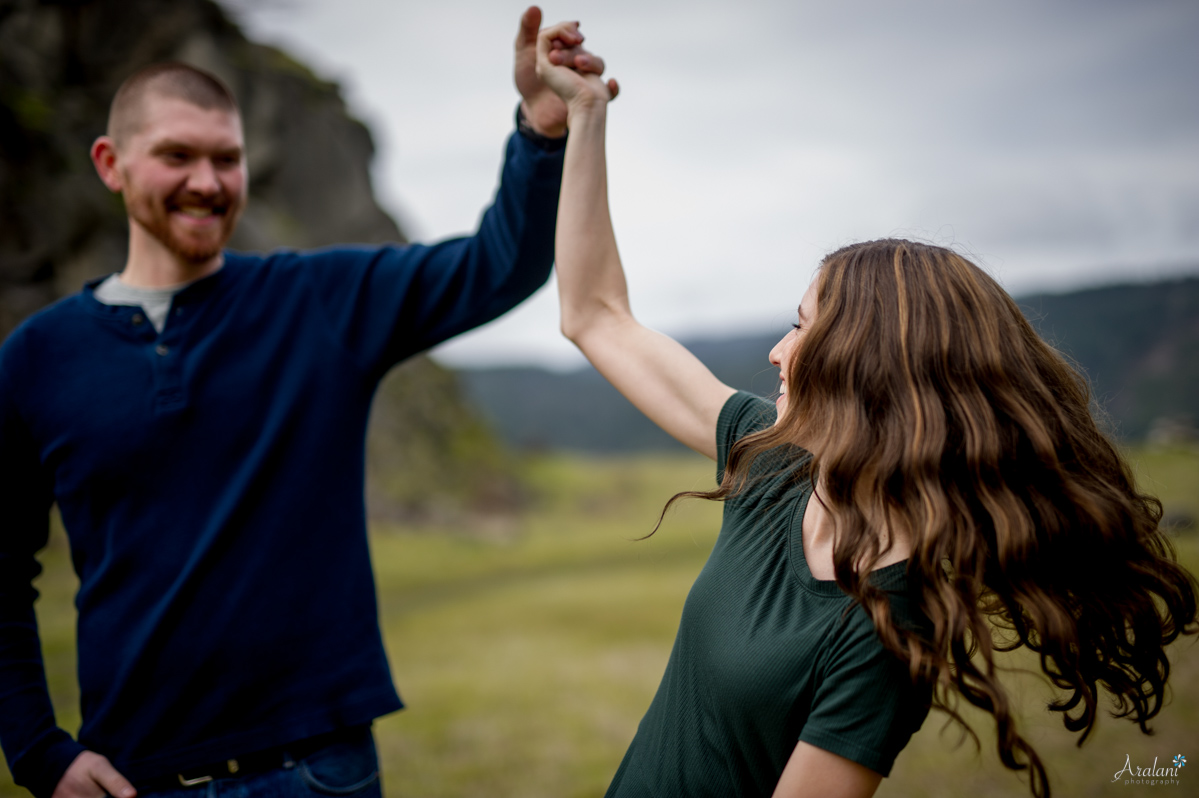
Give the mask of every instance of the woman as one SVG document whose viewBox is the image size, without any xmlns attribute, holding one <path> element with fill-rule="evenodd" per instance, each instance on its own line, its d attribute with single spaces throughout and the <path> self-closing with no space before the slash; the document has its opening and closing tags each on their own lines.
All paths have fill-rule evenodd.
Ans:
<svg viewBox="0 0 1199 798">
<path fill-rule="evenodd" d="M 539 41 L 539 75 L 568 102 L 569 130 L 555 250 L 565 333 L 612 384 L 668 433 L 718 462 L 719 488 L 696 495 L 725 501 L 724 522 L 714 550 L 690 593 L 663 682 L 609 790 L 609 796 L 870 796 L 932 705 L 950 711 L 963 699 L 993 715 L 1003 764 L 1028 771 L 1033 795 L 1050 794 L 1043 764 L 1014 724 L 1010 697 L 998 679 L 994 653 L 1028 645 L 1065 696 L 1050 708 L 1084 738 L 1094 726 L 1102 686 L 1114 697 L 1118 715 L 1145 726 L 1159 710 L 1169 667 L 1163 648 L 1180 634 L 1197 632 L 1195 579 L 1178 565 L 1159 527 L 1160 503 L 1136 490 L 1128 467 L 1091 418 L 1085 382 L 1032 329 L 1000 286 L 961 256 L 941 248 L 893 239 L 850 246 L 829 255 L 798 308 L 798 324 L 769 354 L 781 376 L 775 406 L 724 385 L 679 344 L 642 326 L 631 315 L 608 212 L 604 144 L 606 104 L 617 87 L 557 66 L 552 28 Z"/>
</svg>

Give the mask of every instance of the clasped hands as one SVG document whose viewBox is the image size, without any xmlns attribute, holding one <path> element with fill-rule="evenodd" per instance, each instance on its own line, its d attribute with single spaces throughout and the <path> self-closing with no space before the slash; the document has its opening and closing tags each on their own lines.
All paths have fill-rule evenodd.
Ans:
<svg viewBox="0 0 1199 798">
<path fill-rule="evenodd" d="M 604 83 L 601 77 L 605 67 L 603 59 L 583 48 L 584 37 L 578 30 L 579 22 L 563 22 L 540 30 L 541 10 L 534 5 L 523 13 L 515 45 L 515 82 L 523 98 L 522 110 L 525 117 L 539 134 L 556 138 L 565 134 L 568 116 L 568 103 L 590 105 L 606 103 L 618 94 L 619 86 L 613 78 Z"/>
</svg>

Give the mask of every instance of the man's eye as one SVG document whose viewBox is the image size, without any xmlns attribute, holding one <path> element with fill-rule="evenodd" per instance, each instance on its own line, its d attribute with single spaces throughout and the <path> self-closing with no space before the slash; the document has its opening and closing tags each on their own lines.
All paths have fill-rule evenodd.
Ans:
<svg viewBox="0 0 1199 798">
<path fill-rule="evenodd" d="M 188 154 L 182 151 L 167 151 L 162 154 L 163 159 L 171 163 L 185 163 L 188 159 Z"/>
</svg>

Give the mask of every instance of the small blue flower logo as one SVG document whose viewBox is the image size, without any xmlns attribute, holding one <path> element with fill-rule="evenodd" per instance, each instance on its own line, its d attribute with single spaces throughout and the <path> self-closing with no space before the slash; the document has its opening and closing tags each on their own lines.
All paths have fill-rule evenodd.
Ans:
<svg viewBox="0 0 1199 798">
<path fill-rule="evenodd" d="M 1185 767 L 1186 763 L 1186 756 L 1179 754 L 1174 757 L 1173 762 L 1173 766 L 1176 768 L 1180 768 Z"/>
</svg>

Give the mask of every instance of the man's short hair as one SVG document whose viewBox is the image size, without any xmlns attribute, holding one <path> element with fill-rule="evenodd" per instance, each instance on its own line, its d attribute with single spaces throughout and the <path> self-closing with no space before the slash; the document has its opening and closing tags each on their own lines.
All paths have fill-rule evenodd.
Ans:
<svg viewBox="0 0 1199 798">
<path fill-rule="evenodd" d="M 140 127 L 142 110 L 145 98 L 151 94 L 179 99 L 207 110 L 221 110 L 238 113 L 237 103 L 227 85 L 211 73 L 181 62 L 170 61 L 153 64 L 138 71 L 126 79 L 116 92 L 109 111 L 107 134 L 119 144 Z"/>
</svg>

